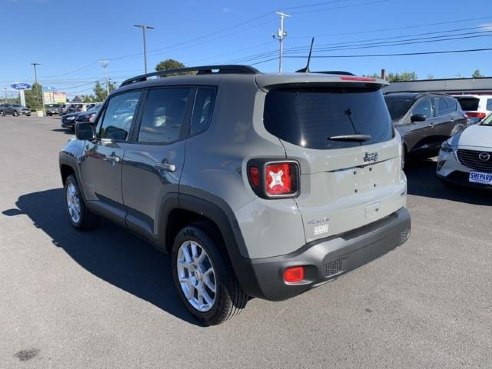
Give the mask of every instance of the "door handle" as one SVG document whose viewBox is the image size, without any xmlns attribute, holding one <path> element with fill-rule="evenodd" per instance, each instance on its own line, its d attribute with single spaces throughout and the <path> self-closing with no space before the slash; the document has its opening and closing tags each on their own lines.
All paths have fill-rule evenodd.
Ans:
<svg viewBox="0 0 492 369">
<path fill-rule="evenodd" d="M 155 164 L 155 168 L 162 170 L 164 170 L 170 172 L 175 172 L 176 170 L 176 166 L 172 164 L 164 162 L 165 163 L 159 163 Z"/>
</svg>

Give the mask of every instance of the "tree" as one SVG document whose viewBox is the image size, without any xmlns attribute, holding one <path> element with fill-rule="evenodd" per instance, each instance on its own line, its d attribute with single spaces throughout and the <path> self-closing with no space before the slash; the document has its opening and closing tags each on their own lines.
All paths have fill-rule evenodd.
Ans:
<svg viewBox="0 0 492 369">
<path fill-rule="evenodd" d="M 483 75 L 482 75 L 479 69 L 477 69 L 473 72 L 472 77 L 473 78 L 480 78 L 485 76 Z"/>
<path fill-rule="evenodd" d="M 26 102 L 27 107 L 32 110 L 39 110 L 43 109 L 42 87 L 40 84 L 35 82 L 32 86 L 31 90 L 25 90 L 25 94 Z"/>
<path fill-rule="evenodd" d="M 157 72 L 160 71 L 170 70 L 175 69 L 186 68 L 186 66 L 182 63 L 173 59 L 167 59 L 163 61 L 156 65 L 155 69 Z"/>
<path fill-rule="evenodd" d="M 94 97 L 96 101 L 101 102 L 105 100 L 107 96 L 107 92 L 105 88 L 103 88 L 99 82 L 100 81 L 97 81 L 93 90 L 94 92 Z"/>
<path fill-rule="evenodd" d="M 387 79 L 389 82 L 408 81 L 413 81 L 418 79 L 417 74 L 414 72 L 404 72 L 400 73 L 390 73 L 387 75 Z"/>
</svg>

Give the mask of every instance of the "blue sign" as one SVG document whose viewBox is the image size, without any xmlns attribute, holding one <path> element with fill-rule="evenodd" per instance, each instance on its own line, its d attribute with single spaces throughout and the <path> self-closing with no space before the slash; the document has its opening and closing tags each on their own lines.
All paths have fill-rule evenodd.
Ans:
<svg viewBox="0 0 492 369">
<path fill-rule="evenodd" d="M 32 86 L 30 84 L 26 83 L 13 83 L 15 84 L 11 84 L 11 87 L 17 90 L 23 90 L 32 88 Z"/>
</svg>

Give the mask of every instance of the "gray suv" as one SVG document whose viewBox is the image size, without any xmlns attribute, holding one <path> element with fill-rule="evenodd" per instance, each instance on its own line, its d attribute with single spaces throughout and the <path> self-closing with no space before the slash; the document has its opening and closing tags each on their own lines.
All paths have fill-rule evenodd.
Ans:
<svg viewBox="0 0 492 369">
<path fill-rule="evenodd" d="M 406 179 L 401 167 L 401 139 L 394 129 L 380 89 L 386 82 L 372 78 L 315 73 L 263 74 L 249 66 L 208 66 L 152 73 L 127 80 L 107 98 L 94 123 L 77 123 L 75 130 L 77 139 L 70 141 L 58 155 L 69 218 L 74 227 L 81 230 L 94 227 L 102 216 L 134 232 L 171 256 L 174 283 L 185 306 L 197 319 L 207 325 L 219 324 L 241 311 L 251 296 L 276 301 L 296 296 L 373 260 L 406 241 L 410 232 L 410 217 L 406 207 Z"/>
</svg>

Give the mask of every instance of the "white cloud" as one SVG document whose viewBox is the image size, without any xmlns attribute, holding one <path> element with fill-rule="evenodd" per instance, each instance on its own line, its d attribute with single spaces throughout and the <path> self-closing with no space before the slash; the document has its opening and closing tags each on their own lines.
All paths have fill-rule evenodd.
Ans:
<svg viewBox="0 0 492 369">
<path fill-rule="evenodd" d="M 479 26 L 481 31 L 484 32 L 491 32 L 492 30 L 492 23 L 487 23 L 489 24 L 483 24 Z"/>
</svg>

